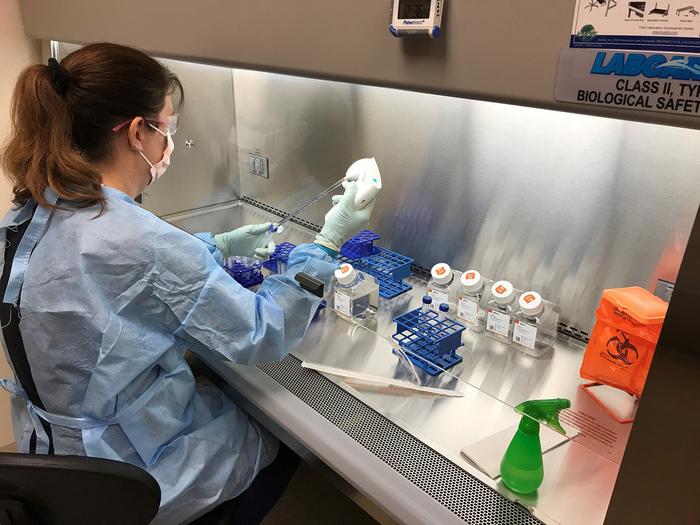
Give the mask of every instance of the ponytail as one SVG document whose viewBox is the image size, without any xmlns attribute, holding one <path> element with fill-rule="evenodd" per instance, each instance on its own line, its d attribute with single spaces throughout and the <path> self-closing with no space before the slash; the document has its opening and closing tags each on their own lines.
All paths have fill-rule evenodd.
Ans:
<svg viewBox="0 0 700 525">
<path fill-rule="evenodd" d="M 156 117 L 163 107 L 167 95 L 178 92 L 180 107 L 184 99 L 182 86 L 178 78 L 163 65 L 141 51 L 116 44 L 103 43 L 87 45 L 69 54 L 59 63 L 51 58 L 48 65 L 33 65 L 20 74 L 14 91 L 11 108 L 12 133 L 2 156 L 2 166 L 13 185 L 14 203 L 20 207 L 31 198 L 43 206 L 48 206 L 43 193 L 48 186 L 60 197 L 74 206 L 85 207 L 99 204 L 101 214 L 106 202 L 101 189 L 101 175 L 95 166 L 110 161 L 115 139 L 127 131 L 113 132 L 114 127 L 119 123 L 137 116 Z"/>
<path fill-rule="evenodd" d="M 43 194 L 47 187 L 52 188 L 59 197 L 83 207 L 99 203 L 102 212 L 105 200 L 101 190 L 101 176 L 73 145 L 72 118 L 65 100 L 59 91 L 66 89 L 48 65 L 33 65 L 22 72 L 15 87 L 11 107 L 11 137 L 2 156 L 2 166 L 13 185 L 14 205 L 21 206 L 31 198 L 43 206 L 49 206 Z"/>
</svg>

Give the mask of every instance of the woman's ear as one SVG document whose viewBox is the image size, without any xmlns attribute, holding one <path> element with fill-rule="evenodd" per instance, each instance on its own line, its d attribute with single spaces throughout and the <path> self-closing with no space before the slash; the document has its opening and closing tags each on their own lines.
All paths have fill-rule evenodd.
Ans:
<svg viewBox="0 0 700 525">
<path fill-rule="evenodd" d="M 129 144 L 132 150 L 138 152 L 143 150 L 143 145 L 141 140 L 144 132 L 145 124 L 145 120 L 141 117 L 135 117 L 131 122 L 129 126 L 128 131 Z"/>
</svg>

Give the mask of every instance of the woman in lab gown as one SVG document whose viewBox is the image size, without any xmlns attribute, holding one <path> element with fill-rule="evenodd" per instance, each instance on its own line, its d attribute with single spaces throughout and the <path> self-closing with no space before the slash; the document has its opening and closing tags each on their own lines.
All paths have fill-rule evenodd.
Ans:
<svg viewBox="0 0 700 525">
<path fill-rule="evenodd" d="M 0 223 L 3 248 L 2 305 L 3 340 L 16 379 L 1 382 L 12 394 L 14 430 L 20 452 L 86 455 L 130 462 L 150 472 L 161 486 L 161 506 L 156 522 L 185 523 L 245 491 L 258 473 L 273 461 L 278 442 L 212 385 L 197 385 L 185 358 L 186 350 L 248 365 L 280 360 L 300 341 L 321 300 L 302 289 L 292 277 L 301 271 L 328 283 L 335 266 L 332 259 L 343 240 L 365 226 L 372 208 L 354 210 L 354 182 L 327 216 L 325 225 L 314 244 L 300 246 L 291 253 L 286 274 L 267 278 L 256 294 L 241 287 L 219 266 L 222 256 L 266 254 L 265 227 L 248 227 L 217 236 L 203 234 L 204 242 L 170 225 L 137 205 L 134 198 L 165 172 L 173 148 L 171 136 L 177 125 L 171 95 L 182 95 L 181 83 L 163 65 L 137 50 L 109 44 L 95 44 L 73 52 L 62 61 L 29 67 L 18 79 L 12 106 L 13 132 L 2 163 L 13 184 L 15 206 Z"/>
</svg>

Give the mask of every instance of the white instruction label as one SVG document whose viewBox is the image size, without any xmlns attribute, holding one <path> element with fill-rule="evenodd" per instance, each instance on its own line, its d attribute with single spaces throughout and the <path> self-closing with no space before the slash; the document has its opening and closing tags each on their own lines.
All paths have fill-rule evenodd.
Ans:
<svg viewBox="0 0 700 525">
<path fill-rule="evenodd" d="M 700 3 L 689 1 L 672 2 L 668 0 L 664 1 L 592 0 L 577 0 L 571 34 L 570 47 L 589 48 L 613 48 L 631 50 L 649 50 L 678 53 L 697 53 L 700 48 Z M 654 71 L 651 66 L 648 71 Z"/>
<path fill-rule="evenodd" d="M 335 292 L 334 301 L 334 305 L 335 309 L 340 313 L 345 315 L 351 318 L 351 298 L 344 294 L 339 292 Z"/>
<path fill-rule="evenodd" d="M 458 316 L 467 322 L 473 325 L 477 324 L 478 308 L 478 304 L 474 301 L 464 298 L 460 298 L 459 303 L 458 312 Z"/>
<path fill-rule="evenodd" d="M 428 294 L 432 297 L 433 301 L 430 307 L 434 310 L 438 310 L 441 303 L 442 304 L 449 304 L 449 297 L 448 293 L 430 288 L 428 288 Z"/>
<path fill-rule="evenodd" d="M 513 341 L 529 349 L 534 350 L 537 336 L 537 329 L 536 327 L 516 319 L 514 326 Z"/>
<path fill-rule="evenodd" d="M 491 309 L 488 311 L 486 329 L 501 336 L 505 337 L 509 336 L 510 321 L 511 319 L 509 315 Z"/>
</svg>

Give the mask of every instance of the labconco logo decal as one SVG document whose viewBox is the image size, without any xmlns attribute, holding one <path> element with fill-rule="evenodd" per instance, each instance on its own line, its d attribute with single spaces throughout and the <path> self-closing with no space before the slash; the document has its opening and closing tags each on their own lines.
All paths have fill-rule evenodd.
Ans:
<svg viewBox="0 0 700 525">
<path fill-rule="evenodd" d="M 670 59 L 660 54 L 651 54 L 617 52 L 613 53 L 602 51 L 597 54 L 590 73 L 600 75 L 635 76 L 641 75 L 647 78 L 651 78 L 700 81 L 700 56 L 674 56 Z"/>
<path fill-rule="evenodd" d="M 404 19 L 402 23 L 405 25 L 419 25 L 424 23 L 424 21 L 422 20 L 416 20 L 408 19 Z"/>
</svg>

